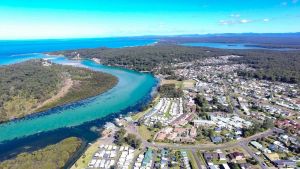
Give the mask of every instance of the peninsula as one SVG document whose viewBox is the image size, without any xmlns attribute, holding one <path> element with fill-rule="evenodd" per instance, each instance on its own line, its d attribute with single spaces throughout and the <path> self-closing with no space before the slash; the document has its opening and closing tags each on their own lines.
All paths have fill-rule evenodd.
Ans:
<svg viewBox="0 0 300 169">
<path fill-rule="evenodd" d="M 109 74 L 90 70 L 89 69 L 70 66 L 66 66 L 52 63 L 46 60 L 32 60 L 16 64 L 0 67 L 0 89 L 3 93 L 0 97 L 0 122 L 4 122 L 11 119 L 20 118 L 33 113 L 43 111 L 58 106 L 91 97 L 102 93 L 110 89 L 117 84 L 118 80 L 117 78 Z"/>
</svg>

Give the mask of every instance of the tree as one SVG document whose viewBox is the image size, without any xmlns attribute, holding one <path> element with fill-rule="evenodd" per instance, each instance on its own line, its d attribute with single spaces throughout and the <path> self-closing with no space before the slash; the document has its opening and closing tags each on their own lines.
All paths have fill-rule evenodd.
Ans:
<svg viewBox="0 0 300 169">
<path fill-rule="evenodd" d="M 231 168 L 234 169 L 239 169 L 241 168 L 237 165 L 239 164 L 233 163 L 231 163 Z"/>
<path fill-rule="evenodd" d="M 163 127 L 161 122 L 160 121 L 154 124 L 154 128 L 162 129 L 161 128 Z"/>
<path fill-rule="evenodd" d="M 125 139 L 125 140 L 127 143 L 128 144 L 134 148 L 139 148 L 142 142 L 141 140 L 136 138 L 136 135 L 129 133 Z"/>
<path fill-rule="evenodd" d="M 267 129 L 273 128 L 274 126 L 273 120 L 271 119 L 265 119 L 262 125 L 262 128 Z"/>
<path fill-rule="evenodd" d="M 125 137 L 124 137 L 126 133 L 126 130 L 123 128 L 120 129 L 120 130 L 115 133 L 115 141 L 114 139 L 115 144 L 120 145 L 124 144 L 125 142 Z"/>
</svg>

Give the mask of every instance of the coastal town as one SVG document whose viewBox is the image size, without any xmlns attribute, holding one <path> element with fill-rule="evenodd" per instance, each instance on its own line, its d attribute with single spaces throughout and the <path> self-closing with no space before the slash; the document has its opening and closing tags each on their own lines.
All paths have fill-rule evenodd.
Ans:
<svg viewBox="0 0 300 169">
<path fill-rule="evenodd" d="M 172 69 L 176 78 L 171 79 L 166 75 L 159 74 L 160 83 L 157 92 L 153 96 L 152 102 L 142 112 L 133 112 L 128 115 L 117 118 L 113 121 L 106 124 L 101 132 L 101 137 L 96 142 L 92 143 L 72 167 L 73 169 L 92 168 L 148 169 L 152 168 L 163 169 L 175 169 L 179 168 L 194 169 L 240 169 L 295 168 L 299 167 L 300 153 L 300 113 L 300 94 L 298 85 L 279 82 L 273 82 L 240 76 L 240 71 L 251 71 L 251 68 L 243 64 L 237 64 L 231 61 L 241 56 L 229 55 L 182 63 L 172 64 Z"/>
</svg>

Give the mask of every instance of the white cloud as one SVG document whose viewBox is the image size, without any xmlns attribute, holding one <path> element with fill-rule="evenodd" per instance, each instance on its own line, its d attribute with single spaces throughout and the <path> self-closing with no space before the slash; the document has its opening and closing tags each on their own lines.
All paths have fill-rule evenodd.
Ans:
<svg viewBox="0 0 300 169">
<path fill-rule="evenodd" d="M 243 20 L 238 21 L 243 24 L 253 22 L 251 20 L 245 19 L 241 19 Z"/>
<path fill-rule="evenodd" d="M 240 16 L 240 14 L 231 14 L 230 16 L 234 18 L 239 18 Z"/>
<path fill-rule="evenodd" d="M 256 22 L 269 22 L 270 20 L 269 18 L 266 18 L 262 19 L 253 19 L 255 20 L 251 19 L 235 19 L 223 20 L 219 20 L 219 24 L 222 25 L 229 25 L 242 24 L 246 24 Z"/>
<path fill-rule="evenodd" d="M 236 23 L 236 21 L 234 20 L 221 20 L 220 19 L 219 24 L 224 25 L 231 25 Z"/>
</svg>

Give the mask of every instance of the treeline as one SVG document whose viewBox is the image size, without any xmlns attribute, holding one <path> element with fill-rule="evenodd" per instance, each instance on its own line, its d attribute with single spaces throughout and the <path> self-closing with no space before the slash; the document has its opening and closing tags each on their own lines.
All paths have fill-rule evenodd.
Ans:
<svg viewBox="0 0 300 169">
<path fill-rule="evenodd" d="M 0 67 L 0 122 L 6 121 L 15 118 L 19 118 L 31 113 L 36 112 L 67 103 L 75 101 L 96 95 L 109 89 L 117 83 L 117 78 L 109 74 L 92 71 L 85 68 L 80 68 L 76 67 L 53 64 L 49 66 L 43 66 L 43 60 L 32 60 L 16 64 Z M 64 95 L 57 100 L 48 103 L 44 105 L 42 103 L 57 94 L 64 85 L 65 79 L 72 79 L 73 84 L 70 90 Z"/>
<path fill-rule="evenodd" d="M 300 83 L 300 51 L 245 51 L 243 52 L 236 53 L 244 57 L 232 59 L 237 63 L 246 64 L 255 69 L 255 71 L 238 71 L 239 75 L 254 78 L 267 80 L 272 81 L 278 81 L 290 83 Z"/>
<path fill-rule="evenodd" d="M 77 151 L 81 144 L 81 140 L 75 137 L 71 137 L 66 139 L 65 139 L 58 143 L 53 145 L 50 145 L 42 149 L 29 153 L 23 153 L 19 154 L 16 158 L 9 160 L 4 161 L 0 163 L 0 168 L 3 169 L 59 169 L 64 167 L 66 163 L 73 154 Z"/>
<path fill-rule="evenodd" d="M 236 50 L 218 49 L 198 47 L 191 47 L 167 44 L 159 44 L 161 45 L 139 47 L 121 48 L 114 49 L 106 48 L 84 49 L 54 52 L 51 54 L 62 54 L 68 57 L 72 58 L 79 53 L 82 58 L 96 58 L 100 59 L 101 63 L 107 65 L 119 66 L 140 71 L 150 71 L 157 74 L 167 74 L 173 77 L 172 64 L 194 61 L 195 60 L 200 60 L 204 58 L 228 55 L 238 55 L 243 57 L 234 59 L 235 63 L 241 63 L 246 64 L 256 69 L 256 71 L 250 72 L 238 72 L 243 76 L 254 77 L 262 79 L 295 83 L 300 83 L 300 50 L 281 51 L 269 50 Z"/>
<path fill-rule="evenodd" d="M 154 71 L 158 72 L 161 70 L 166 71 L 165 67 L 169 66 L 173 63 L 177 63 L 193 61 L 196 59 L 201 59 L 201 58 L 217 56 L 224 55 L 224 51 L 220 51 L 216 49 L 208 49 L 196 47 L 189 47 L 173 45 L 157 45 L 153 46 L 145 46 L 137 47 L 119 48 L 115 49 L 111 48 L 105 48 L 85 49 L 64 51 L 54 52 L 50 54 L 62 54 L 68 57 L 72 58 L 76 56 L 78 51 L 81 57 L 86 58 L 96 58 L 100 59 L 101 63 L 107 65 L 119 66 L 127 68 L 134 69 L 140 71 Z"/>
</svg>

